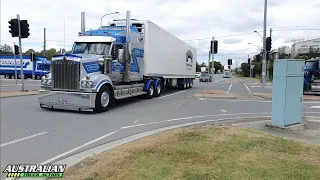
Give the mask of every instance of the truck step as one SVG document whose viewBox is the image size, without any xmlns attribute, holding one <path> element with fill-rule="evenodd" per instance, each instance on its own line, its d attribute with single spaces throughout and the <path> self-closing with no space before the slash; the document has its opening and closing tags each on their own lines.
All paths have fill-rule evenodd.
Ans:
<svg viewBox="0 0 320 180">
<path fill-rule="evenodd" d="M 136 93 L 128 95 L 123 95 L 115 97 L 116 100 L 122 99 L 126 98 L 133 97 L 146 94 L 146 92 L 139 92 L 137 93 Z"/>
</svg>

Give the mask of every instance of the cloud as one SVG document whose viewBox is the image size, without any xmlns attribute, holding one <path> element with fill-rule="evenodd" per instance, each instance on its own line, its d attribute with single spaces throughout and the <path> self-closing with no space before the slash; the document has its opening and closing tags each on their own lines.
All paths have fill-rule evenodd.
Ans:
<svg viewBox="0 0 320 180">
<path fill-rule="evenodd" d="M 198 49 L 198 60 L 202 62 L 207 62 L 210 41 L 213 36 L 219 41 L 218 54 L 215 55 L 215 59 L 225 63 L 228 58 L 237 58 L 240 62 L 255 54 L 259 49 L 247 43 L 262 46 L 261 38 L 254 31 L 258 31 L 262 36 L 263 22 L 264 1 L 250 0 L 200 0 L 138 0 L 134 1 L 124 0 L 111 1 L 95 0 L 88 3 L 79 3 L 79 1 L 71 0 L 39 1 L 41 0 L 19 0 L 19 4 L 11 0 L 1 0 L 1 44 L 8 42 L 17 42 L 17 38 L 12 38 L 9 33 L 8 22 L 11 18 L 15 18 L 16 14 L 20 14 L 21 19 L 27 19 L 30 25 L 30 35 L 28 39 L 23 39 L 23 49 L 33 48 L 36 49 L 42 49 L 43 45 L 43 29 L 46 28 L 47 41 L 47 49 L 49 46 L 61 48 L 65 46 L 69 50 L 72 46 L 72 41 L 77 35 L 80 30 L 80 22 L 81 12 L 86 12 L 86 29 L 99 27 L 101 18 L 104 14 L 118 11 L 119 14 L 107 16 L 103 17 L 103 24 L 105 24 L 113 19 L 125 18 L 126 10 L 131 10 L 132 18 L 146 20 L 150 20 L 174 35 L 183 40 L 193 40 L 186 42 Z M 312 0 L 305 0 L 302 4 L 300 0 L 268 0 L 267 23 L 267 35 L 271 34 L 268 29 L 272 28 L 272 42 L 273 48 L 284 45 L 289 45 L 292 39 L 319 37 L 319 33 L 320 25 L 316 17 L 320 17 L 319 2 Z M 310 29 L 308 30 L 297 30 L 299 29 Z"/>
<path fill-rule="evenodd" d="M 227 39 L 224 39 L 223 42 L 225 44 L 233 44 L 240 43 L 243 41 L 240 39 L 231 38 Z"/>
</svg>

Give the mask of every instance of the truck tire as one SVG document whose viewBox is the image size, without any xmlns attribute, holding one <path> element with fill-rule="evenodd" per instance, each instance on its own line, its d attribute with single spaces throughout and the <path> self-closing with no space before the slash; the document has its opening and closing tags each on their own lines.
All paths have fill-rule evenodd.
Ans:
<svg viewBox="0 0 320 180">
<path fill-rule="evenodd" d="M 107 111 L 111 106 L 113 101 L 112 100 L 113 98 L 110 89 L 106 86 L 102 86 L 96 96 L 95 104 L 95 108 L 93 110 L 98 113 Z"/>
<path fill-rule="evenodd" d="M 36 80 L 40 80 L 41 79 L 40 75 L 36 75 L 35 78 Z"/>
<path fill-rule="evenodd" d="M 147 91 L 146 98 L 148 99 L 152 99 L 154 95 L 154 82 L 152 82 L 154 81 L 150 82 L 149 89 Z"/>
<path fill-rule="evenodd" d="M 159 79 L 157 86 L 156 88 L 155 86 L 154 97 L 159 97 L 162 91 L 161 85 L 161 81 Z"/>
</svg>

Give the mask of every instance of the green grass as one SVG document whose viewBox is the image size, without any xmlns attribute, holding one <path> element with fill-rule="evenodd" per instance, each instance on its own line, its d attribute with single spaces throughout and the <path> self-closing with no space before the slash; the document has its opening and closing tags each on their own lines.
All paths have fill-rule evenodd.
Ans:
<svg viewBox="0 0 320 180">
<path fill-rule="evenodd" d="M 83 162 L 83 166 L 72 169 L 67 169 L 64 179 L 103 180 L 103 179 L 126 180 L 138 180 L 142 179 L 165 180 L 169 179 L 198 180 L 216 179 L 229 180 L 265 179 L 280 180 L 289 179 L 302 180 L 306 179 L 313 180 L 319 179 L 320 175 L 320 147 L 302 143 L 262 133 L 231 127 L 220 128 L 205 126 L 206 127 L 186 128 L 170 131 L 157 135 L 144 138 L 136 142 L 130 143 L 98 155 L 88 160 L 90 163 Z"/>
</svg>

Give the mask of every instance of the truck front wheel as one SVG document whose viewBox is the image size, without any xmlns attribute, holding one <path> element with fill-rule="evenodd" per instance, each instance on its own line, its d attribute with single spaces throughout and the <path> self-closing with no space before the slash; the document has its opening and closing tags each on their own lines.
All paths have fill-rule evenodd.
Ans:
<svg viewBox="0 0 320 180">
<path fill-rule="evenodd" d="M 112 98 L 110 90 L 107 86 L 102 86 L 97 94 L 95 102 L 95 105 L 94 112 L 104 112 L 108 110 L 111 106 L 112 102 Z"/>
</svg>

